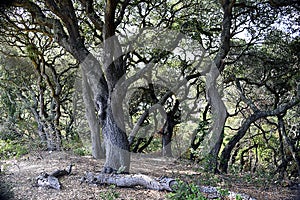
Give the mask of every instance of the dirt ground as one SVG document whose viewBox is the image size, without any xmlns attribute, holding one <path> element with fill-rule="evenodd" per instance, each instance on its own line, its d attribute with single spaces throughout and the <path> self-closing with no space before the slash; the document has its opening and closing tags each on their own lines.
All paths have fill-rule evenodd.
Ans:
<svg viewBox="0 0 300 200">
<path fill-rule="evenodd" d="M 88 171 L 93 172 L 101 171 L 104 160 L 96 160 L 89 156 L 80 157 L 68 152 L 39 152 L 32 153 L 21 158 L 1 161 L 1 175 L 6 184 L 10 185 L 11 189 L 14 194 L 14 199 L 25 200 L 68 200 L 109 199 L 109 195 L 118 194 L 117 199 L 145 199 L 153 199 L 157 200 L 162 199 L 166 199 L 167 192 L 148 190 L 140 187 L 134 188 L 118 188 L 114 187 L 89 185 L 85 183 L 81 184 L 80 180 Z M 167 177 L 186 179 L 189 177 L 194 180 L 201 179 L 201 173 L 194 171 L 191 165 L 187 165 L 173 159 L 169 159 L 151 156 L 139 155 L 133 155 L 131 165 L 131 173 L 140 173 L 154 177 L 169 176 Z M 297 191 L 293 191 L 288 188 L 272 186 L 261 188 L 255 186 L 247 185 L 223 176 L 219 178 L 227 181 L 226 186 L 229 190 L 237 192 L 245 193 L 257 199 L 267 199 L 272 200 L 287 199 L 296 199 Z M 50 173 L 55 170 L 66 168 L 69 164 L 74 164 L 72 172 L 69 176 L 60 177 L 60 182 L 63 188 L 59 191 L 52 189 L 41 188 L 34 186 L 35 178 L 42 172 Z"/>
</svg>

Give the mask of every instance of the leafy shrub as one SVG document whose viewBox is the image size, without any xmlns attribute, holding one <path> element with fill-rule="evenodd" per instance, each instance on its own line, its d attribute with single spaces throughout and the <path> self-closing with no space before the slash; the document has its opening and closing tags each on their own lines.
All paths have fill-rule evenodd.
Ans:
<svg viewBox="0 0 300 200">
<path fill-rule="evenodd" d="M 81 147 L 73 149 L 73 151 L 76 155 L 83 156 L 90 155 L 91 153 L 87 148 L 83 147 Z"/>
<path fill-rule="evenodd" d="M 64 149 L 69 151 L 70 150 L 75 154 L 80 156 L 91 155 L 91 153 L 89 149 L 85 147 L 85 146 L 82 142 L 82 141 L 75 139 L 77 140 L 63 141 L 63 145 Z"/>
<path fill-rule="evenodd" d="M 110 187 L 109 185 L 109 189 L 108 191 L 104 191 L 100 193 L 100 195 L 101 199 L 106 200 L 114 200 L 120 196 L 120 194 L 114 190 L 115 188 L 114 184 L 113 186 L 112 184 Z"/>
<path fill-rule="evenodd" d="M 167 195 L 167 198 L 173 200 L 183 200 L 181 199 L 190 200 L 206 200 L 206 199 L 200 191 L 199 188 L 196 184 L 191 183 L 189 184 L 182 181 L 178 180 L 178 184 L 174 186 L 174 192 Z"/>
<path fill-rule="evenodd" d="M 20 141 L 13 141 L 9 140 L 3 141 L 5 140 L 0 140 L 0 157 L 6 159 L 8 159 L 14 157 L 19 157 L 28 153 L 28 149 L 27 145 L 24 145 L 24 142 Z"/>
<path fill-rule="evenodd" d="M 237 194 L 235 198 L 237 200 L 242 200 L 244 199 L 240 196 L 242 195 Z"/>
<path fill-rule="evenodd" d="M 221 198 L 222 199 L 223 199 L 229 195 L 230 194 L 228 189 L 224 189 L 218 188 L 218 193 L 220 194 Z"/>
</svg>

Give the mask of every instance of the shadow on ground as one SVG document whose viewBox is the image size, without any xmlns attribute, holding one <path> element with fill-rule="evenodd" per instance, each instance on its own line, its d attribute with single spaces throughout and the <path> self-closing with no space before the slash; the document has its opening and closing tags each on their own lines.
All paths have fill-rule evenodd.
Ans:
<svg viewBox="0 0 300 200">
<path fill-rule="evenodd" d="M 6 183 L 5 182 L 2 175 L 0 173 L 0 200 L 9 200 L 14 199 L 14 196 L 12 191 L 11 190 L 11 186 Z"/>
</svg>

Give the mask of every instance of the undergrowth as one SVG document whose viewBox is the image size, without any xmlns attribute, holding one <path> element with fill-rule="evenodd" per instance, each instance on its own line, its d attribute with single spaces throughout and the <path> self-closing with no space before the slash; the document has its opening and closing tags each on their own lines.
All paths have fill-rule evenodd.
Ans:
<svg viewBox="0 0 300 200">
<path fill-rule="evenodd" d="M 28 147 L 24 142 L 20 141 L 2 140 L 0 140 L 0 158 L 5 159 L 7 159 L 15 157 L 19 158 L 19 157 L 28 153 L 29 152 Z"/>
<path fill-rule="evenodd" d="M 174 187 L 174 192 L 172 193 L 167 194 L 167 198 L 171 200 L 183 200 L 181 199 L 190 200 L 206 200 L 206 199 L 200 191 L 198 186 L 196 184 L 192 183 L 189 184 L 184 182 L 185 181 L 177 180 L 178 185 L 177 183 Z"/>
<path fill-rule="evenodd" d="M 120 193 L 116 191 L 115 190 L 116 186 L 115 185 L 111 185 L 110 187 L 109 185 L 109 190 L 107 191 L 100 192 L 100 196 L 102 200 L 113 200 L 117 199 L 120 195 Z"/>
</svg>

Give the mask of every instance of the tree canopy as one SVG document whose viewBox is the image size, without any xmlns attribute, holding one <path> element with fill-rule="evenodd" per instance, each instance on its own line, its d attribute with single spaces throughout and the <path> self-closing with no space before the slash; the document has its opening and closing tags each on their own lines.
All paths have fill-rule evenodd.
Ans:
<svg viewBox="0 0 300 200">
<path fill-rule="evenodd" d="M 227 173 L 233 170 L 247 171 L 268 170 L 281 178 L 285 176 L 300 178 L 300 140 L 299 111 L 300 97 L 299 38 L 299 2 L 295 0 L 284 1 L 278 0 L 223 0 L 219 1 L 175 0 L 108 0 L 104 1 L 82 0 L 13 0 L 0 3 L 0 30 L 1 51 L 0 58 L 1 122 L 0 139 L 7 142 L 21 138 L 27 141 L 38 141 L 41 147 L 48 150 L 60 150 L 66 148 L 75 148 L 70 144 L 76 141 L 82 145 L 91 140 L 92 155 L 96 158 L 106 157 L 103 172 L 110 173 L 117 171 L 129 172 L 131 152 L 146 152 L 161 151 L 163 156 L 176 156 L 201 163 L 210 171 Z"/>
</svg>

